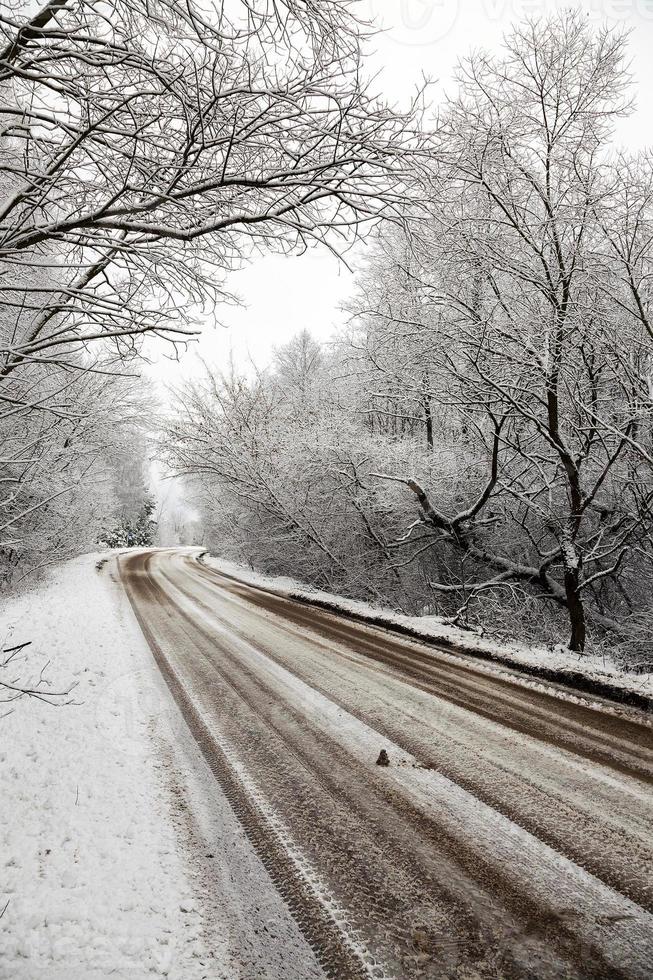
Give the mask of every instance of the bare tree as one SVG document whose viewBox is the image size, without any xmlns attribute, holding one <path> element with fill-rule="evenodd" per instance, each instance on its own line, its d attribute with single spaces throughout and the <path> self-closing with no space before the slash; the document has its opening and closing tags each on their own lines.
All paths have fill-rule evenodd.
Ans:
<svg viewBox="0 0 653 980">
<path fill-rule="evenodd" d="M 152 331 L 183 338 L 189 331 L 184 305 L 221 298 L 220 278 L 255 247 L 297 248 L 335 233 L 344 238 L 364 220 L 393 209 L 402 192 L 409 138 L 404 121 L 375 101 L 361 84 L 356 26 L 346 4 L 329 2 L 221 3 L 206 10 L 172 0 L 100 3 L 53 0 L 33 16 L 4 16 L 0 22 L 5 43 L 0 55 L 0 78 L 5 104 L 2 114 L 3 200 L 0 206 L 0 254 L 5 302 L 23 308 L 21 269 L 56 265 L 56 280 L 30 300 L 30 325 L 6 346 L 0 375 L 4 377 L 27 357 L 51 360 L 72 343 L 78 347 L 102 338 L 128 350 L 137 336 Z"/>
<path fill-rule="evenodd" d="M 595 215 L 606 193 L 600 166 L 614 119 L 627 110 L 627 75 L 624 65 L 624 37 L 604 31 L 594 35 L 579 15 L 569 14 L 517 28 L 506 42 L 506 55 L 500 60 L 475 55 L 460 68 L 460 94 L 446 108 L 440 133 L 440 168 L 434 188 L 434 236 L 423 266 L 431 266 L 430 288 L 426 294 L 434 317 L 443 311 L 452 346 L 444 361 L 453 380 L 448 389 L 478 437 L 488 468 L 486 484 L 457 514 L 445 516 L 416 481 L 406 481 L 420 503 L 425 523 L 491 575 L 471 583 L 476 594 L 515 582 L 530 583 L 546 598 L 567 608 L 571 628 L 570 649 L 582 650 L 586 642 L 585 600 L 603 580 L 617 575 L 641 526 L 646 479 L 639 473 L 633 500 L 616 496 L 625 469 L 633 469 L 629 451 L 636 428 L 643 423 L 639 381 L 625 369 L 638 355 L 631 331 L 624 332 L 620 308 L 606 295 L 604 274 L 596 257 L 600 234 Z M 512 498 L 511 523 L 520 545 L 502 552 L 484 527 L 498 495 Z M 611 619 L 594 609 L 594 619 L 608 625 Z M 437 590 L 454 590 L 456 584 L 432 583 Z"/>
</svg>

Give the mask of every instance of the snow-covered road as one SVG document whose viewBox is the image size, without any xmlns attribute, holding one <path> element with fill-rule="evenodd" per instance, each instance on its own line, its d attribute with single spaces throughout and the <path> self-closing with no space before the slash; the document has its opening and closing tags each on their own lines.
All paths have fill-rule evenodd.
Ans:
<svg viewBox="0 0 653 980">
<path fill-rule="evenodd" d="M 203 565 L 187 553 L 158 551 L 121 557 L 122 579 L 156 659 L 226 797 L 328 976 L 342 977 L 649 977 L 653 953 L 653 755 L 650 729 L 644 716 L 520 681 L 494 669 L 247 585 Z M 390 767 L 375 765 L 380 749 L 388 750 Z"/>
</svg>

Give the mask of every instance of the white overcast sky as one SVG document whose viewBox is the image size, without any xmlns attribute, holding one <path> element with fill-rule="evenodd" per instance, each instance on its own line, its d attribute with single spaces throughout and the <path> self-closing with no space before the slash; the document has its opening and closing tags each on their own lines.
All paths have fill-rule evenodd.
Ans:
<svg viewBox="0 0 653 980">
<path fill-rule="evenodd" d="M 174 382 L 197 371 L 197 352 L 214 365 L 225 366 L 232 350 L 236 361 L 244 364 L 249 355 L 260 367 L 269 362 L 272 348 L 287 341 L 305 326 L 319 339 L 327 339 L 345 318 L 338 308 L 352 292 L 352 275 L 331 256 L 315 250 L 301 257 L 264 256 L 231 277 L 230 287 L 243 299 L 243 308 L 223 308 L 222 319 L 226 327 L 205 327 L 200 340 L 181 356 L 181 364 L 172 363 L 159 354 L 150 371 L 158 382 Z M 513 21 L 570 7 L 570 0 L 360 0 L 359 12 L 368 19 L 373 19 L 383 30 L 371 43 L 368 72 L 378 76 L 377 87 L 391 102 L 405 105 L 424 74 L 437 81 L 440 87 L 448 90 L 457 60 L 474 48 L 496 49 Z M 578 5 L 593 22 L 624 26 L 632 31 L 631 45 L 638 111 L 620 125 L 619 140 L 630 147 L 653 145 L 653 0 L 579 0 Z"/>
</svg>

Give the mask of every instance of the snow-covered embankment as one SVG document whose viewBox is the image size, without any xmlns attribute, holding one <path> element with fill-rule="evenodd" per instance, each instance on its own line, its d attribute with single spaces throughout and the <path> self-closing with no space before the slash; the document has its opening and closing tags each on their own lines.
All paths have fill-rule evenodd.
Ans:
<svg viewBox="0 0 653 980">
<path fill-rule="evenodd" d="M 0 887 L 0 976 L 15 978 L 69 978 L 171 976 L 191 978 L 207 976 L 201 919 L 179 847 L 169 780 L 156 751 L 156 730 L 176 724 L 174 708 L 155 670 L 150 653 L 115 574 L 114 561 L 96 571 L 97 556 L 87 555 L 52 570 L 45 581 L 21 596 L 5 599 L 0 617 L 0 637 L 5 647 L 32 641 L 2 674 L 4 682 L 37 683 L 46 662 L 47 692 L 71 692 L 48 703 L 28 696 L 8 702 L 11 692 L 0 688 L 0 782 L 0 823 L 2 830 L 2 871 Z"/>
</svg>

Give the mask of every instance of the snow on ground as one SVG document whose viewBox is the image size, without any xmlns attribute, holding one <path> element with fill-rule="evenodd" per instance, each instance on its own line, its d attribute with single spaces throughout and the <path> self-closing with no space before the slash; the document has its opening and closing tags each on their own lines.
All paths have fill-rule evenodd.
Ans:
<svg viewBox="0 0 653 980">
<path fill-rule="evenodd" d="M 186 871 L 175 830 L 170 793 L 163 768 L 155 754 L 152 734 L 170 708 L 163 689 L 152 682 L 153 660 L 116 576 L 114 561 L 96 571 L 97 556 L 88 555 L 52 569 L 45 582 L 3 603 L 0 619 L 0 637 L 5 647 L 31 641 L 24 664 L 18 656 L 11 666 L 12 676 L 37 681 L 46 660 L 50 691 L 72 691 L 58 706 L 25 697 L 7 704 L 5 688 L 0 697 L 0 825 L 1 829 L 0 924 L 0 978 L 94 979 L 98 978 L 167 976 L 188 979 L 224 974 L 207 952 L 192 883 Z M 9 682 L 9 667 L 0 676 Z"/>
<path fill-rule="evenodd" d="M 0 673 L 2 682 L 38 685 L 45 664 L 52 704 L 26 697 L 9 702 L 10 692 L 0 687 L 0 979 L 99 980 L 106 977 L 250 980 L 275 977 L 300 980 L 321 975 L 318 965 L 271 884 L 205 764 L 159 674 L 118 579 L 113 558 L 96 570 L 97 555 L 88 555 L 51 569 L 44 580 L 18 596 L 5 597 L 0 615 L 0 640 L 5 648 L 31 641 Z M 410 618 L 310 589 L 292 580 L 267 578 L 226 562 L 208 558 L 207 563 L 252 584 L 338 608 L 364 618 L 405 627 L 429 639 L 448 642 L 467 650 L 527 664 L 578 670 L 652 696 L 652 678 L 622 674 L 611 664 L 560 652 L 497 646 L 432 619 Z"/>
<path fill-rule="evenodd" d="M 208 565 L 251 584 L 290 597 L 318 603 L 382 625 L 398 627 L 413 637 L 442 643 L 461 652 L 478 655 L 488 660 L 536 671 L 544 669 L 558 673 L 560 681 L 567 679 L 573 685 L 577 675 L 617 691 L 630 693 L 653 700 L 653 673 L 632 673 L 624 671 L 606 657 L 587 654 L 580 655 L 560 647 L 553 650 L 516 644 L 500 644 L 471 632 L 456 628 L 434 616 L 412 617 L 315 589 L 291 578 L 266 576 L 229 561 L 205 554 L 201 560 Z"/>
</svg>

